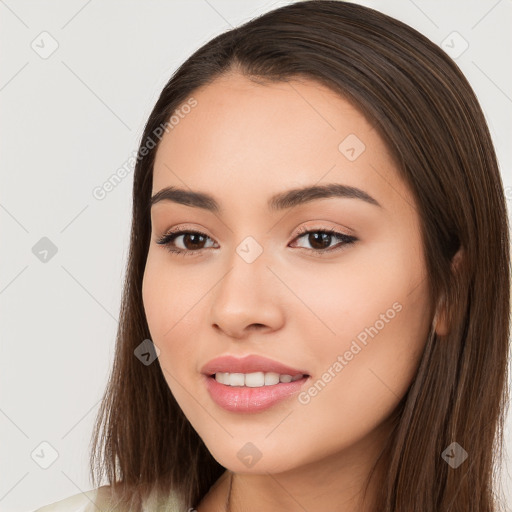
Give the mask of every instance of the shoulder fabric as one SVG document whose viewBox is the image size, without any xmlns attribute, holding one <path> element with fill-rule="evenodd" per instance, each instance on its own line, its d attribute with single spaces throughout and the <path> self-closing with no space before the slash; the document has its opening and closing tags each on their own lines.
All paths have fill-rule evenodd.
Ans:
<svg viewBox="0 0 512 512">
<path fill-rule="evenodd" d="M 111 498 L 110 486 L 106 485 L 89 491 L 73 495 L 57 502 L 41 507 L 32 512 L 123 512 L 117 507 L 113 506 Z M 167 498 L 157 497 L 155 493 L 152 493 L 148 500 L 143 504 L 143 512 L 177 512 L 182 509 L 180 507 L 180 502 L 175 494 L 172 491 Z"/>
<path fill-rule="evenodd" d="M 37 509 L 33 512 L 88 512 L 94 510 L 98 512 L 95 502 L 97 501 L 98 489 L 91 489 L 93 490 L 73 495 L 61 500 Z"/>
<path fill-rule="evenodd" d="M 168 495 L 164 496 L 159 496 L 156 492 L 152 492 L 150 496 L 143 506 L 143 512 L 179 512 L 183 510 L 193 511 L 192 507 L 185 507 L 183 503 L 180 500 L 176 492 L 170 491 Z"/>
</svg>

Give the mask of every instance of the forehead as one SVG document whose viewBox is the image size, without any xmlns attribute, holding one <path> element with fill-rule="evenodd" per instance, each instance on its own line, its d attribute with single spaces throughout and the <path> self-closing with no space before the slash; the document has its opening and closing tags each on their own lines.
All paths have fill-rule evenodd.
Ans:
<svg viewBox="0 0 512 512">
<path fill-rule="evenodd" d="M 220 78 L 192 93 L 196 102 L 162 138 L 155 160 L 153 179 L 153 194 L 165 187 L 171 185 L 206 191 L 220 198 L 227 185 L 235 189 L 241 205 L 259 195 L 265 198 L 281 190 L 326 181 L 343 183 L 368 190 L 372 196 L 390 194 L 390 185 L 408 195 L 404 185 L 400 183 L 389 151 L 377 132 L 363 114 L 345 99 L 328 88 L 312 80 L 306 80 L 258 84 L 240 75 L 229 75 Z"/>
</svg>

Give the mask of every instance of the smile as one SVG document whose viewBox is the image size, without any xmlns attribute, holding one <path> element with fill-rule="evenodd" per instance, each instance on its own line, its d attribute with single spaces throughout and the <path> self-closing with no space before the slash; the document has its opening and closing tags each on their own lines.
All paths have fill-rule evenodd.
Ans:
<svg viewBox="0 0 512 512">
<path fill-rule="evenodd" d="M 235 387 L 255 387 L 272 386 L 281 383 L 287 383 L 296 381 L 304 377 L 304 375 L 300 374 L 293 376 L 286 374 L 281 374 L 274 372 L 270 372 L 238 373 L 219 372 L 215 374 L 215 379 L 218 383 Z"/>
<path fill-rule="evenodd" d="M 311 377 L 304 369 L 298 369 L 280 362 L 261 355 L 251 354 L 241 358 L 229 354 L 225 354 L 206 363 L 200 370 L 206 387 L 211 398 L 217 405 L 230 412 L 249 413 L 262 411 L 270 408 L 283 401 L 291 398 L 300 392 Z"/>
</svg>

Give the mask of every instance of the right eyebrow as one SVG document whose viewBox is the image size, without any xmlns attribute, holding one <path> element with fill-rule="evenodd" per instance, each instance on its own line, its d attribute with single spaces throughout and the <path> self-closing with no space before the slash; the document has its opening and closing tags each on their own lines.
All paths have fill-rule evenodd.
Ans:
<svg viewBox="0 0 512 512">
<path fill-rule="evenodd" d="M 151 207 L 161 201 L 169 201 L 188 206 L 200 208 L 213 212 L 218 212 L 220 209 L 216 200 L 210 195 L 206 193 L 195 191 L 191 191 L 174 187 L 165 187 L 151 197 Z"/>
</svg>

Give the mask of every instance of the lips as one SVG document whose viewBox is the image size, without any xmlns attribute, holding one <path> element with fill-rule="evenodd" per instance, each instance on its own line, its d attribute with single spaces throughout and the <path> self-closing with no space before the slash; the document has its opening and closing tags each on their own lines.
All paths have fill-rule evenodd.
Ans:
<svg viewBox="0 0 512 512">
<path fill-rule="evenodd" d="M 212 400 L 220 407 L 230 412 L 243 413 L 255 413 L 264 411 L 273 407 L 282 402 L 291 400 L 307 383 L 311 378 L 307 371 L 289 366 L 262 356 L 252 355 L 240 358 L 229 355 L 225 355 L 214 359 L 205 364 L 201 370 L 205 386 L 209 393 Z M 246 379 L 252 375 L 260 372 L 265 374 L 265 378 L 272 374 L 273 380 L 279 374 L 279 382 L 267 385 L 249 386 Z M 245 374 L 245 385 L 233 385 L 232 379 L 239 380 Z M 225 384 L 224 380 L 229 373 L 231 382 Z M 281 380 L 283 376 L 298 377 L 290 382 L 290 377 Z M 218 374 L 216 379 L 213 374 Z M 261 379 L 261 375 L 257 376 Z"/>
<path fill-rule="evenodd" d="M 290 367 L 279 362 L 262 356 L 254 355 L 250 355 L 243 358 L 237 358 L 229 355 L 216 358 L 205 364 L 200 372 L 208 376 L 219 372 L 228 373 L 238 373 L 271 372 L 289 375 L 293 377 L 297 375 L 309 375 L 307 371 Z"/>
</svg>

